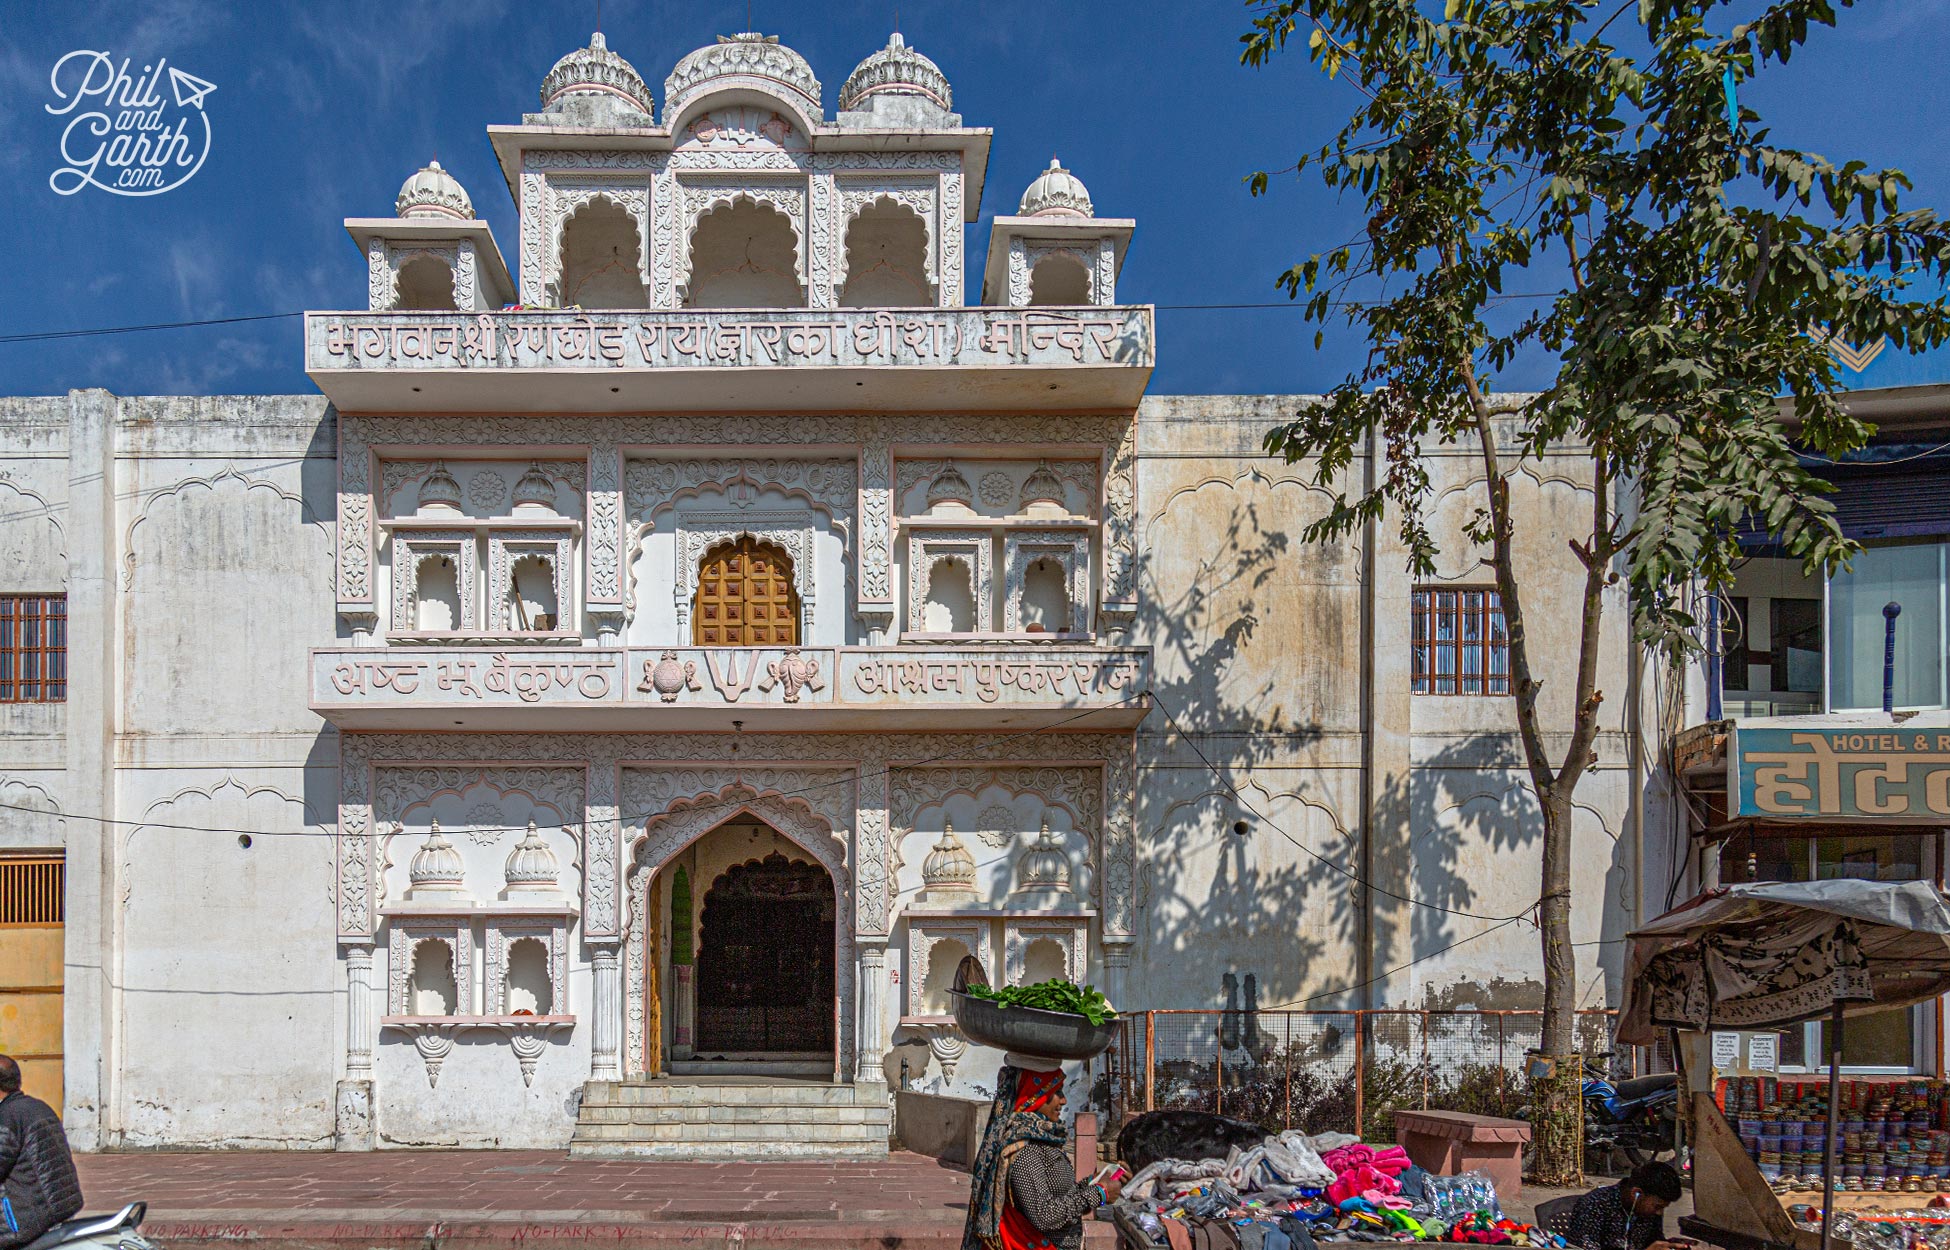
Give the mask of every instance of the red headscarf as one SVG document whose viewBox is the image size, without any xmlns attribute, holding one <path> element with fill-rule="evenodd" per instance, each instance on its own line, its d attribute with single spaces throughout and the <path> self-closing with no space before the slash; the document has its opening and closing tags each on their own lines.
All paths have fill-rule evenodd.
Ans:
<svg viewBox="0 0 1950 1250">
<path fill-rule="evenodd" d="M 1047 1071 L 1021 1070 L 1018 1077 L 1014 1110 L 1018 1112 L 1040 1112 L 1055 1094 L 1060 1092 L 1064 1079 L 1064 1073 L 1058 1069 Z"/>
</svg>

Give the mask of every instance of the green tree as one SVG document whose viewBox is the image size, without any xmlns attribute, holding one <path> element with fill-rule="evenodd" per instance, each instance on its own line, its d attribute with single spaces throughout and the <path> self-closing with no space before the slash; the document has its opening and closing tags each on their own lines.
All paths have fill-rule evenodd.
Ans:
<svg viewBox="0 0 1950 1250">
<path fill-rule="evenodd" d="M 1740 553 L 1735 531 L 1751 516 L 1812 572 L 1836 567 L 1852 551 L 1795 443 L 1833 457 L 1863 444 L 1873 429 L 1847 411 L 1826 335 L 1923 351 L 1950 336 L 1941 283 L 1950 267 L 1950 231 L 1931 212 L 1901 207 L 1906 177 L 1777 145 L 1755 112 L 1734 104 L 1739 84 L 1783 69 L 1813 33 L 1837 20 L 1830 0 L 1735 5 L 1706 0 L 1255 0 L 1242 61 L 1261 66 L 1298 37 L 1317 68 L 1359 92 L 1359 104 L 1333 139 L 1301 158 L 1296 170 L 1364 203 L 1366 223 L 1354 240 L 1293 265 L 1277 281 L 1317 324 L 1344 318 L 1365 335 L 1364 364 L 1265 438 L 1269 451 L 1308 463 L 1333 505 L 1304 531 L 1309 542 L 1341 539 L 1371 525 L 1396 524 L 1417 576 L 1433 571 L 1426 448 L 1462 444 L 1479 456 L 1483 491 L 1467 536 L 1485 550 L 1507 622 L 1515 726 L 1544 825 L 1539 910 L 1545 986 L 1544 1052 L 1562 1059 L 1575 1053 L 1570 868 L 1573 793 L 1596 757 L 1606 589 L 1623 581 L 1635 639 L 1676 662 L 1697 645 L 1696 590 L 1726 587 Z M 1512 474 L 1546 452 L 1588 457 L 1594 504 L 1588 528 L 1570 542 L 1585 575 L 1571 605 L 1554 588 L 1527 585 L 1513 558 Z M 1578 620 L 1576 656 L 1543 656 L 1532 649 L 1525 615 L 1540 594 Z M 1511 398 L 1497 384 L 1518 357 L 1555 363 L 1555 377 L 1542 393 Z M 1582 1164 L 1563 1138 L 1540 1136 L 1538 1171 L 1548 1179 L 1576 1177 Z M 1539 698 L 1547 675 L 1573 687 L 1568 724 L 1548 722 Z M 1575 1086 L 1558 1082 L 1545 1095 L 1546 1120 L 1565 1126 L 1577 1115 Z M 1350 483 L 1349 466 L 1372 445 L 1379 462 L 1367 484 Z"/>
</svg>

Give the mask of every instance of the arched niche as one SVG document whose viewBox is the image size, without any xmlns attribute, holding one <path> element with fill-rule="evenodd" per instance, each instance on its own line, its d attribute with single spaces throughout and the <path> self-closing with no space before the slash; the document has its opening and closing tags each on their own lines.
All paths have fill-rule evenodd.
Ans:
<svg viewBox="0 0 1950 1250">
<path fill-rule="evenodd" d="M 416 565 L 412 619 L 416 631 L 447 631 L 461 629 L 463 621 L 460 598 L 458 570 L 451 556 L 441 553 L 429 553 L 418 557 Z"/>
<path fill-rule="evenodd" d="M 797 236 L 787 216 L 772 205 L 740 197 L 727 204 L 720 204 L 699 215 L 691 235 L 688 276 L 683 295 L 683 306 L 697 308 L 769 308 L 806 307 L 808 298 L 799 277 Z"/>
<path fill-rule="evenodd" d="M 1030 274 L 1030 306 L 1081 306 L 1090 304 L 1090 274 L 1081 261 L 1068 253 L 1051 253 L 1038 260 Z"/>
<path fill-rule="evenodd" d="M 396 308 L 401 310 L 454 311 L 457 307 L 454 295 L 454 277 L 452 269 L 444 258 L 428 253 L 420 253 L 407 258 L 399 267 L 396 278 L 397 294 Z"/>
<path fill-rule="evenodd" d="M 846 235 L 846 280 L 838 298 L 841 307 L 898 307 L 931 306 L 937 302 L 935 286 L 930 280 L 928 260 L 929 239 L 926 223 L 915 210 L 889 197 L 874 200 L 859 211 L 848 224 Z"/>
<path fill-rule="evenodd" d="M 1066 632 L 1071 629 L 1072 607 L 1068 589 L 1069 571 L 1062 561 L 1050 556 L 1041 556 L 1031 561 L 1024 571 L 1020 605 L 1020 612 L 1023 631 L 1031 633 L 1051 633 Z"/>
<path fill-rule="evenodd" d="M 560 244 L 559 304 L 594 309 L 648 309 L 649 302 L 640 274 L 642 242 L 637 222 L 624 207 L 604 197 L 591 198 L 563 223 Z"/>
<path fill-rule="evenodd" d="M 449 941 L 441 937 L 424 937 L 413 943 L 411 969 L 408 976 L 408 1014 L 415 1016 L 452 1016 L 460 1014 L 458 988 L 455 972 L 455 952 Z"/>
<path fill-rule="evenodd" d="M 526 936 L 511 941 L 507 948 L 507 962 L 504 1002 L 495 1006 L 500 1013 L 508 1015 L 527 1014 L 546 1016 L 554 1013 L 554 995 L 550 966 L 550 951 L 540 937 Z"/>
<path fill-rule="evenodd" d="M 929 571 L 926 594 L 921 613 L 923 631 L 930 633 L 972 633 L 981 628 L 978 618 L 973 573 L 966 560 L 958 556 L 942 556 L 933 559 Z"/>
</svg>

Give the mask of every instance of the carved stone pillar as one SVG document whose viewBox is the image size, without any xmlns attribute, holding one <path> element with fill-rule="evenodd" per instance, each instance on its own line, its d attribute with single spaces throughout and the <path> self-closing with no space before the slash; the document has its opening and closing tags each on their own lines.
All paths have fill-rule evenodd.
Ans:
<svg viewBox="0 0 1950 1250">
<path fill-rule="evenodd" d="M 617 1081 L 622 1079 L 620 1060 L 620 1042 L 622 1019 L 622 997 L 618 946 L 612 943 L 595 947 L 592 952 L 592 1002 L 590 1006 L 592 1066 L 591 1079 L 599 1081 Z"/>
<path fill-rule="evenodd" d="M 373 945 L 353 944 L 346 946 L 347 1027 L 346 1076 L 338 1085 L 335 1110 L 335 1148 L 342 1151 L 365 1151 L 374 1149 L 372 1105 L 374 1026 L 372 1006 Z"/>
<path fill-rule="evenodd" d="M 884 935 L 858 935 L 857 940 L 859 1023 L 857 1031 L 857 1060 L 854 1078 L 857 1084 L 885 1084 L 884 1058 L 886 1047 L 886 1026 L 884 1005 L 885 969 Z"/>
<path fill-rule="evenodd" d="M 590 447 L 587 470 L 588 489 L 585 499 L 585 581 L 587 610 L 602 629 L 605 619 L 619 618 L 625 609 L 623 577 L 625 528 L 623 497 L 623 472 L 621 456 L 614 444 L 600 443 Z M 607 630 L 613 635 L 615 624 Z"/>
<path fill-rule="evenodd" d="M 892 580 L 893 470 L 891 450 L 885 433 L 875 430 L 860 453 L 858 511 L 860 531 L 857 543 L 856 614 L 869 636 L 870 645 L 884 645 L 893 620 L 894 600 Z"/>
</svg>

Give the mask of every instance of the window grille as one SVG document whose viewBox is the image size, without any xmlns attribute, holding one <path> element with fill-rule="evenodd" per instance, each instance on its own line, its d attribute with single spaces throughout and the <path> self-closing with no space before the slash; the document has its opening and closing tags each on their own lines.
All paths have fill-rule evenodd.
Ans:
<svg viewBox="0 0 1950 1250">
<path fill-rule="evenodd" d="M 0 703 L 64 702 L 66 693 L 66 641 L 67 607 L 65 595 L 0 595 Z"/>
<path fill-rule="evenodd" d="M 1498 592 L 1487 588 L 1429 588 L 1418 588 L 1413 593 L 1412 656 L 1412 691 L 1419 694 L 1455 695 L 1510 694 L 1508 638 Z"/>
</svg>

